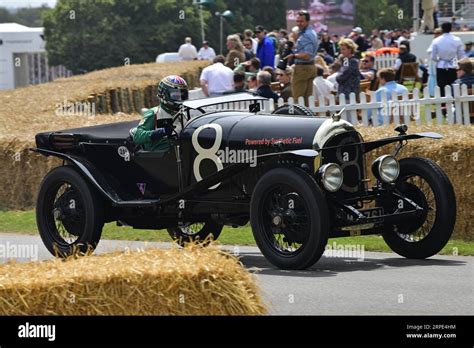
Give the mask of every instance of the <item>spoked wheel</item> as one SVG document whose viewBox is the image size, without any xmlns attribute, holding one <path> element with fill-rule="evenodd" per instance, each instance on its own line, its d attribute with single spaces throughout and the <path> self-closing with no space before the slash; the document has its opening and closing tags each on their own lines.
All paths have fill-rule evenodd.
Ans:
<svg viewBox="0 0 474 348">
<path fill-rule="evenodd" d="M 310 233 L 309 218 L 309 209 L 306 203 L 298 193 L 294 192 L 291 186 L 284 184 L 276 184 L 269 190 L 265 194 L 261 208 L 261 212 L 263 216 L 264 231 L 268 242 L 273 244 L 276 250 L 282 254 L 288 255 L 297 253 L 307 241 Z"/>
<path fill-rule="evenodd" d="M 398 254 L 408 258 L 426 258 L 436 254 L 446 245 L 453 232 L 456 216 L 456 200 L 452 185 L 447 176 L 437 164 L 429 160 L 421 158 L 408 158 L 400 160 L 400 176 L 396 183 L 397 191 L 424 209 L 418 219 L 386 226 L 383 236 L 389 247 Z"/>
<path fill-rule="evenodd" d="M 38 195 L 36 213 L 37 223 L 40 235 L 47 249 L 55 256 L 66 257 L 75 254 L 83 254 L 94 250 L 100 239 L 103 223 L 103 208 L 101 199 L 96 193 L 74 169 L 68 166 L 54 168 L 44 179 Z"/>
<path fill-rule="evenodd" d="M 212 240 L 217 240 L 224 226 L 211 220 L 206 222 L 188 223 L 167 229 L 168 233 L 175 242 L 182 246 L 183 246 L 187 243 L 194 242 L 203 242 L 205 246 Z"/>
<path fill-rule="evenodd" d="M 272 113 L 273 114 L 294 115 L 310 116 L 314 116 L 314 113 L 307 107 L 298 104 L 294 104 L 292 105 L 283 105 L 275 109 Z"/>
<path fill-rule="evenodd" d="M 257 184 L 252 195 L 251 208 L 251 221 L 252 229 L 256 242 L 264 256 L 274 265 L 283 269 L 303 269 L 312 266 L 321 256 L 327 243 L 328 227 L 328 214 L 325 199 L 316 182 L 306 173 L 297 169 L 278 168 L 270 171 L 263 176 Z"/>
</svg>

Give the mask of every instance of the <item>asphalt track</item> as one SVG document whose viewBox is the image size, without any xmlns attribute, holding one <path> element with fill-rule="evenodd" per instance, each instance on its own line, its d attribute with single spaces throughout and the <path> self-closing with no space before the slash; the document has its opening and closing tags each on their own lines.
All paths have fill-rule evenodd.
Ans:
<svg viewBox="0 0 474 348">
<path fill-rule="evenodd" d="M 256 275 L 257 281 L 262 290 L 271 314 L 284 315 L 443 315 L 474 315 L 474 257 L 448 256 L 436 256 L 426 260 L 409 260 L 392 253 L 365 252 L 362 259 L 345 257 L 324 257 L 310 269 L 305 271 L 284 271 L 276 269 L 268 263 L 256 247 L 224 246 L 231 252 L 239 255 L 243 264 Z M 0 234 L 0 245 L 15 245 L 24 244 L 37 247 L 39 261 L 53 258 L 43 245 L 39 237 L 13 234 Z M 170 243 L 151 243 L 102 240 L 96 252 L 100 253 L 117 250 L 154 247 L 165 248 L 171 247 Z M 8 258 L 2 257 L 0 262 L 6 262 Z"/>
</svg>

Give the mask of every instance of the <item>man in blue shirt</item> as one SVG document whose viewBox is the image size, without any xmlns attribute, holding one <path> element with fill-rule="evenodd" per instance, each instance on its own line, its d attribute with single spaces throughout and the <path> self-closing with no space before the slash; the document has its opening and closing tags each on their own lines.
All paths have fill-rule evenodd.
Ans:
<svg viewBox="0 0 474 348">
<path fill-rule="evenodd" d="M 275 54 L 275 50 L 274 45 L 272 40 L 266 36 L 265 29 L 261 26 L 257 26 L 255 31 L 258 41 L 257 52 L 256 56 L 259 58 L 261 67 L 269 66 L 274 68 Z"/>
<path fill-rule="evenodd" d="M 377 102 L 382 102 L 382 95 L 386 93 L 387 99 L 386 97 L 387 102 L 391 101 L 392 95 L 395 92 L 397 96 L 401 96 L 405 93 L 408 93 L 408 89 L 404 86 L 395 82 L 396 74 L 394 70 L 389 68 L 385 68 L 387 69 L 382 69 L 378 72 L 378 76 L 381 86 L 375 93 L 375 97 Z M 381 110 L 378 111 L 378 122 L 380 125 L 384 123 L 384 118 L 390 117 L 391 113 L 391 103 L 386 103 L 389 105 L 383 105 Z M 370 118 L 370 112 L 369 115 Z"/>
<path fill-rule="evenodd" d="M 319 44 L 317 35 L 314 30 L 310 27 L 310 14 L 306 11 L 299 11 L 296 22 L 299 29 L 298 38 L 296 42 L 294 53 L 289 55 L 284 59 L 293 59 L 295 63 L 294 73 L 293 71 L 292 90 L 293 97 L 296 101 L 300 96 L 304 96 L 306 106 L 308 106 L 308 99 L 313 91 L 313 81 L 316 76 L 316 68 L 314 60 L 318 49 Z"/>
</svg>

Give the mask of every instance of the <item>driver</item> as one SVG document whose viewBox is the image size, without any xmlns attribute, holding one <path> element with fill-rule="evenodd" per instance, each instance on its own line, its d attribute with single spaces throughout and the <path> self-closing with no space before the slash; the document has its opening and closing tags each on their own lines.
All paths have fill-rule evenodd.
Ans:
<svg viewBox="0 0 474 348">
<path fill-rule="evenodd" d="M 172 123 L 174 118 L 179 111 L 182 102 L 188 99 L 188 86 L 186 82 L 182 77 L 175 75 L 171 75 L 162 79 L 158 85 L 157 96 L 161 105 L 147 110 L 143 114 L 143 118 L 140 122 L 137 127 L 131 129 L 130 134 L 135 145 L 142 145 L 145 151 L 168 151 L 170 144 L 167 137 L 171 135 L 175 128 L 180 127 L 178 120 L 174 126 Z"/>
</svg>

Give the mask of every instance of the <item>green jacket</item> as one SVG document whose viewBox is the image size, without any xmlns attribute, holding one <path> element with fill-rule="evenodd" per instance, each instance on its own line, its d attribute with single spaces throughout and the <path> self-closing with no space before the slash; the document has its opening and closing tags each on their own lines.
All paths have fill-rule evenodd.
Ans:
<svg viewBox="0 0 474 348">
<path fill-rule="evenodd" d="M 162 138 L 157 141 L 151 141 L 151 134 L 155 129 L 155 125 L 156 115 L 159 111 L 159 107 L 155 107 L 143 112 L 142 119 L 137 127 L 133 128 L 130 132 L 132 136 L 134 144 L 138 145 L 142 145 L 145 151 L 153 151 L 166 152 L 171 148 L 171 144 L 167 137 Z"/>
</svg>

